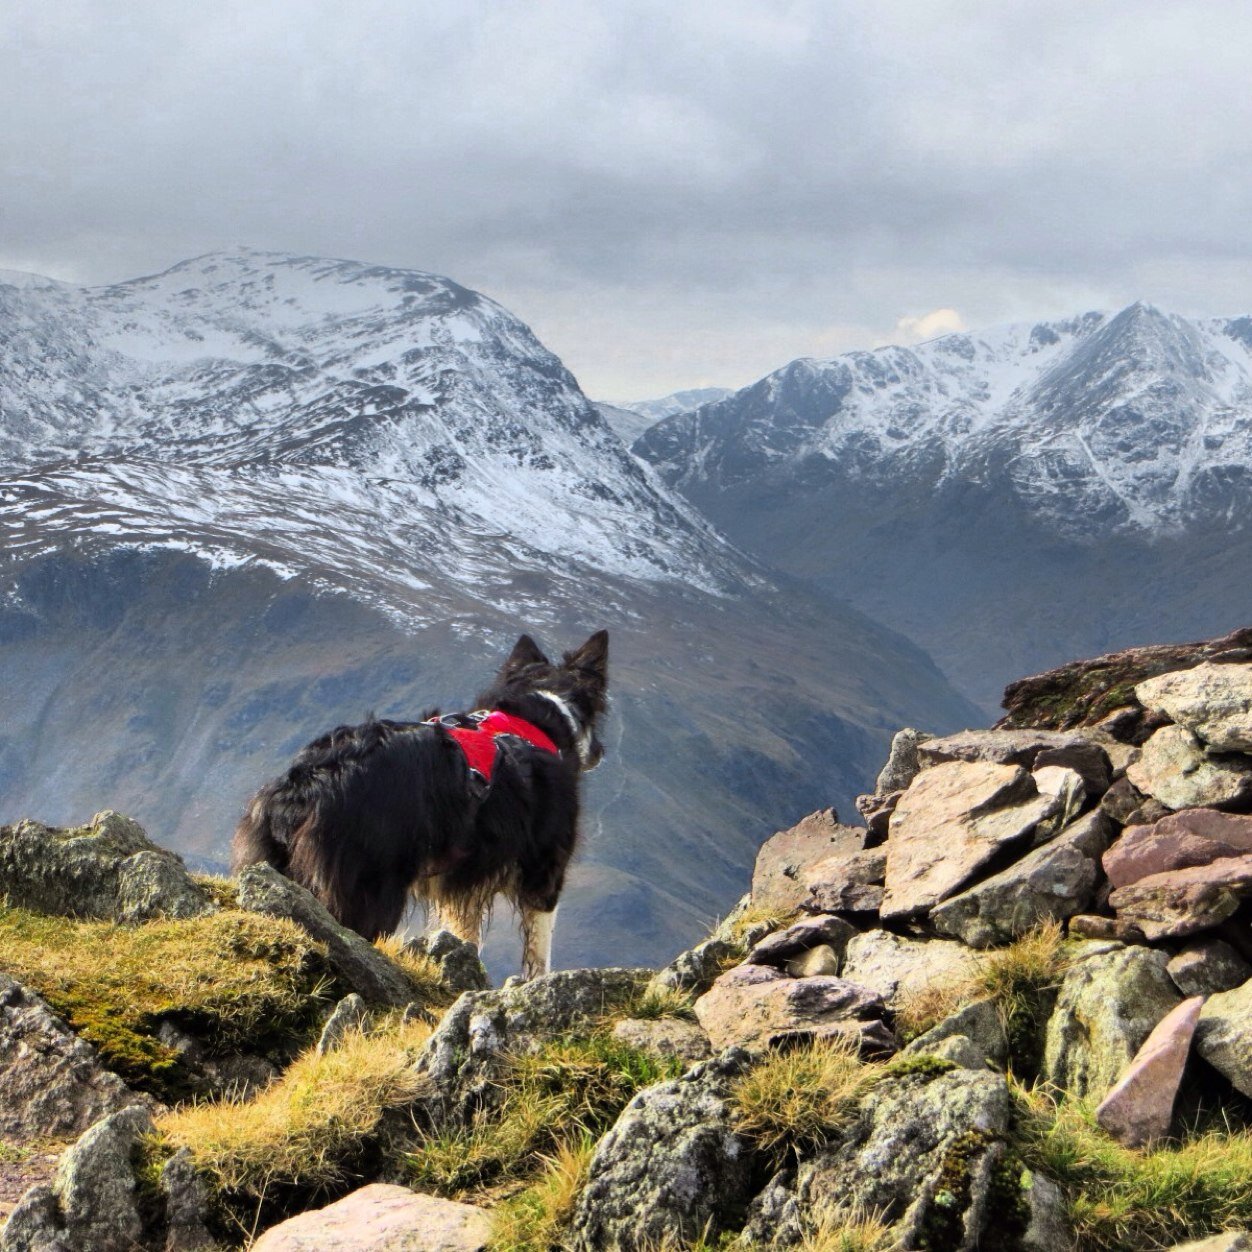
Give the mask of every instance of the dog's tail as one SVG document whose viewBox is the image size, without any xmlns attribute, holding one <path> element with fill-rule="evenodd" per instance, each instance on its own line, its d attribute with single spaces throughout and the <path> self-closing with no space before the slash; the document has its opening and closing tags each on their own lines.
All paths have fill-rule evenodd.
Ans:
<svg viewBox="0 0 1252 1252">
<path fill-rule="evenodd" d="M 286 823 L 275 819 L 285 811 L 280 796 L 280 785 L 271 784 L 258 791 L 236 829 L 232 841 L 231 872 L 234 876 L 249 865 L 265 862 L 284 873 L 288 872 L 290 851 L 289 832 L 284 828 Z"/>
</svg>

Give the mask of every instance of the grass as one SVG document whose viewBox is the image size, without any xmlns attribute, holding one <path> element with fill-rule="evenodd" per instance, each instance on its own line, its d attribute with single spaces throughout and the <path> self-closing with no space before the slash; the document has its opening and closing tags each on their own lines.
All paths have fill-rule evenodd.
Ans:
<svg viewBox="0 0 1252 1252">
<path fill-rule="evenodd" d="M 623 1008 L 622 1017 L 639 1020 L 659 1020 L 667 1018 L 677 1018 L 687 1020 L 695 1020 L 691 996 L 679 990 L 662 987 L 647 986 Z"/>
<path fill-rule="evenodd" d="M 167 1020 L 203 1039 L 213 1052 L 260 1051 L 284 1059 L 315 1031 L 332 986 L 324 948 L 293 923 L 232 910 L 194 919 L 157 921 L 134 927 L 37 914 L 18 909 L 0 908 L 0 944 L 6 972 L 37 992 L 100 1052 L 106 1064 L 137 1088 L 154 1093 L 167 1102 L 189 1095 L 195 1077 L 178 1052 L 157 1039 L 161 1024 Z"/>
<path fill-rule="evenodd" d="M 400 968 L 414 988 L 415 998 L 431 1006 L 448 1007 L 457 996 L 444 984 L 438 964 L 426 956 L 406 950 L 406 941 L 396 936 L 388 936 L 374 940 L 374 946 Z"/>
<path fill-rule="evenodd" d="M 713 932 L 713 937 L 722 938 L 745 954 L 749 946 L 749 936 L 758 928 L 765 928 L 768 934 L 794 923 L 799 916 L 798 911 L 782 911 L 755 904 L 750 904 L 730 914 Z"/>
<path fill-rule="evenodd" d="M 501 1204 L 493 1211 L 493 1231 L 489 1247 L 492 1252 L 546 1252 L 559 1247 L 562 1233 L 572 1215 L 577 1198 L 585 1183 L 596 1144 L 592 1136 L 584 1134 L 578 1138 L 560 1143 L 552 1154 L 542 1158 L 543 1174 L 522 1192 Z"/>
<path fill-rule="evenodd" d="M 19 1164 L 29 1159 L 32 1154 L 32 1149 L 27 1146 L 16 1145 L 0 1140 L 0 1164 Z"/>
<path fill-rule="evenodd" d="M 820 1212 L 816 1220 L 797 1246 L 797 1252 L 890 1252 L 898 1246 L 891 1227 L 885 1223 L 878 1214 L 858 1208 L 846 1208 L 832 1205 Z"/>
<path fill-rule="evenodd" d="M 231 1200 L 247 1198 L 259 1201 L 275 1189 L 327 1190 L 352 1177 L 354 1164 L 376 1133 L 386 1111 L 407 1106 L 420 1094 L 424 1079 L 412 1068 L 419 1049 L 432 1032 L 429 1024 L 391 1019 L 367 1035 L 351 1031 L 336 1049 L 322 1056 L 311 1050 L 301 1055 L 279 1080 L 248 1102 L 219 1101 L 186 1107 L 160 1116 L 156 1126 L 165 1144 L 189 1148 L 197 1164 Z"/>
<path fill-rule="evenodd" d="M 1062 1184 L 1070 1195 L 1071 1216 L 1081 1252 L 1149 1252 L 1230 1229 L 1252 1226 L 1252 1132 L 1214 1132 L 1147 1150 L 1132 1150 L 1117 1143 L 1099 1128 L 1089 1107 L 1072 1100 L 1058 1104 L 1043 1094 L 1026 1092 L 1018 1087 L 1020 1149 L 1027 1164 Z"/>
<path fill-rule="evenodd" d="M 953 980 L 940 981 L 903 996 L 896 1010 L 897 1030 L 906 1041 L 920 1036 L 956 1011 L 977 999 L 991 998 L 1001 1013 L 1010 1047 L 1010 1056 L 1027 1072 L 1037 1063 L 1040 1029 L 1053 995 L 1067 967 L 1062 930 L 1059 922 L 1051 921 L 1029 931 L 1008 946 L 984 952 L 977 971 Z"/>
<path fill-rule="evenodd" d="M 608 1130 L 623 1107 L 638 1090 L 682 1073 L 682 1061 L 662 1058 L 624 1044 L 601 1030 L 587 1037 L 554 1041 L 535 1053 L 513 1057 L 500 1081 L 503 1096 L 497 1108 L 483 1111 L 471 1124 L 432 1128 L 409 1158 L 410 1176 L 416 1185 L 455 1197 L 504 1179 L 527 1179 L 542 1171 L 550 1160 L 587 1138 L 597 1139 Z"/>
</svg>

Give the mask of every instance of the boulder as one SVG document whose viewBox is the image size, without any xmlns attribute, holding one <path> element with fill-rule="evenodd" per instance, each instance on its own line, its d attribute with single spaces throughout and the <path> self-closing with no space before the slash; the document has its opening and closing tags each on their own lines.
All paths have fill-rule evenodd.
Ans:
<svg viewBox="0 0 1252 1252">
<path fill-rule="evenodd" d="M 371 1004 L 398 1006 L 406 1004 L 414 998 L 413 988 L 401 969 L 378 949 L 357 933 L 339 924 L 311 893 L 267 864 L 259 863 L 246 867 L 238 877 L 238 900 L 241 908 L 268 916 L 294 921 L 315 939 L 326 944 L 329 964 L 342 981 Z"/>
<path fill-rule="evenodd" d="M 1201 1057 L 1221 1073 L 1244 1095 L 1252 1096 L 1252 980 L 1232 990 L 1211 995 L 1203 1005 L 1196 1028 L 1196 1047 Z"/>
<path fill-rule="evenodd" d="M 908 1044 L 903 1051 L 907 1055 L 943 1055 L 967 1068 L 985 1069 L 990 1064 L 1002 1069 L 1009 1059 L 1009 1044 L 1001 1013 L 991 999 L 980 999 L 966 1005 Z M 942 1048 L 951 1039 L 964 1040 L 959 1057 Z M 977 1064 L 967 1063 L 972 1056 L 977 1058 Z"/>
<path fill-rule="evenodd" d="M 641 1252 L 674 1237 L 693 1241 L 700 1236 L 715 1237 L 720 1230 L 738 1226 L 757 1165 L 753 1146 L 736 1133 L 731 1097 L 734 1082 L 751 1067 L 747 1053 L 733 1049 L 697 1066 L 678 1079 L 649 1087 L 636 1095 L 597 1146 L 589 1168 L 588 1180 L 577 1200 L 565 1246 L 576 1252 Z"/>
<path fill-rule="evenodd" d="M 1184 996 L 1208 996 L 1218 992 L 1232 990 L 1252 978 L 1252 966 L 1230 945 L 1217 938 L 1193 942 L 1168 961 L 1167 969 L 1175 984 Z"/>
<path fill-rule="evenodd" d="M 740 946 L 726 938 L 714 936 L 680 955 L 652 978 L 650 986 L 658 990 L 670 990 L 695 995 L 704 994 L 722 972 L 738 960 L 741 952 Z"/>
<path fill-rule="evenodd" d="M 939 939 L 911 939 L 880 929 L 859 934 L 849 941 L 844 956 L 843 977 L 872 990 L 890 1007 L 895 1008 L 903 998 L 922 991 L 932 985 L 963 981 L 978 971 L 982 960 L 960 943 Z"/>
<path fill-rule="evenodd" d="M 623 1019 L 615 1024 L 613 1034 L 615 1038 L 631 1047 L 663 1057 L 676 1057 L 687 1062 L 702 1061 L 713 1055 L 709 1039 L 702 1027 L 695 1022 L 682 1018 L 666 1017 L 657 1019 Z"/>
<path fill-rule="evenodd" d="M 920 746 L 934 737 L 930 734 L 911 728 L 904 728 L 894 734 L 890 748 L 888 760 L 878 775 L 875 786 L 875 793 L 880 796 L 903 791 L 909 787 L 923 767 L 918 750 Z"/>
<path fill-rule="evenodd" d="M 1209 755 L 1197 737 L 1184 726 L 1170 725 L 1157 730 L 1145 744 L 1138 759 L 1127 768 L 1127 776 L 1136 788 L 1159 801 L 1169 809 L 1177 810 L 1202 807 L 1225 808 L 1238 807 L 1252 801 L 1252 759 L 1236 754 Z"/>
<path fill-rule="evenodd" d="M 428 1077 L 428 1090 L 423 1102 L 428 1117 L 440 1121 L 471 1118 L 477 1109 L 495 1107 L 503 1095 L 499 1080 L 507 1070 L 510 1055 L 536 1052 L 545 1044 L 628 1003 L 645 985 L 651 971 L 606 968 L 559 971 L 491 991 L 464 993 L 447 1012 L 417 1058 L 416 1068 Z"/>
<path fill-rule="evenodd" d="M 437 930 L 411 939 L 405 945 L 405 950 L 413 954 L 426 957 L 437 965 L 441 979 L 454 992 L 486 990 L 491 984 L 476 945 L 444 929 Z"/>
<path fill-rule="evenodd" d="M 806 912 L 823 913 L 871 913 L 881 908 L 884 892 L 883 885 L 886 867 L 886 853 L 879 848 L 865 851 L 828 856 L 810 868 L 805 876 L 807 895 L 799 907 Z"/>
<path fill-rule="evenodd" d="M 1091 795 L 1098 795 L 1108 788 L 1111 772 L 1110 762 L 1103 748 L 1089 738 L 1075 733 L 1030 729 L 968 730 L 941 738 L 931 739 L 918 746 L 918 755 L 924 769 L 948 761 L 978 761 L 1007 765 L 1017 765 L 1029 770 L 1047 766 L 1066 767 L 1075 771 L 1083 778 Z"/>
<path fill-rule="evenodd" d="M 1152 875 L 1110 892 L 1108 904 L 1117 912 L 1119 920 L 1134 923 L 1149 941 L 1185 937 L 1216 926 L 1236 912 L 1242 900 L 1252 895 L 1252 855 L 1225 858 L 1206 864 Z"/>
<path fill-rule="evenodd" d="M 399 1185 L 376 1183 L 362 1187 L 330 1205 L 302 1213 L 266 1231 L 251 1247 L 253 1252 L 484 1252 L 492 1235 L 489 1213 L 478 1207 L 412 1191 Z"/>
<path fill-rule="evenodd" d="M 1065 828 L 1056 838 L 1031 852 L 1005 870 L 933 907 L 929 921 L 941 933 L 956 937 L 976 949 L 1007 943 L 1039 923 L 1050 920 L 1063 921 L 1087 908 L 1094 900 L 1099 874 L 1099 859 L 1113 833 L 1113 825 L 1102 811 L 1096 809 Z"/>
<path fill-rule="evenodd" d="M 1101 798 L 1099 806 L 1113 821 L 1122 826 L 1130 824 L 1130 819 L 1143 805 L 1147 797 L 1134 786 L 1126 776 L 1115 780 L 1109 789 Z"/>
<path fill-rule="evenodd" d="M 17 1205 L 0 1237 L 0 1252 L 133 1252 L 140 1248 L 160 1247 L 170 1252 L 206 1252 L 217 1247 L 207 1232 L 203 1190 L 195 1180 L 186 1154 L 172 1158 L 162 1170 L 151 1193 L 146 1193 L 135 1177 L 136 1161 L 142 1141 L 156 1132 L 147 1108 L 134 1107 L 113 1114 L 91 1126 L 63 1156 L 52 1184 L 32 1187 Z"/>
<path fill-rule="evenodd" d="M 809 1230 L 833 1202 L 852 1211 L 872 1212 L 895 1227 L 897 1247 L 957 1250 L 1017 1246 L 1029 1220 L 1029 1203 L 1021 1185 L 1021 1166 L 1013 1161 L 1009 1141 L 1013 1104 L 1004 1077 L 994 1073 L 936 1067 L 884 1078 L 856 1102 L 827 1144 L 795 1168 L 778 1174 L 753 1203 L 741 1242 L 752 1247 L 788 1248 L 803 1245 Z"/>
<path fill-rule="evenodd" d="M 1066 766 L 1050 765 L 1035 768 L 1031 773 L 1040 796 L 1050 796 L 1057 802 L 1058 808 L 1056 819 L 1058 827 L 1067 824 L 1081 812 L 1088 795 L 1088 784 L 1077 771 Z"/>
<path fill-rule="evenodd" d="M 792 977 L 798 978 L 840 974 L 841 962 L 839 956 L 835 949 L 826 943 L 810 949 L 786 962 L 784 968 L 786 973 Z"/>
<path fill-rule="evenodd" d="M 1156 1026 L 1181 1000 L 1166 970 L 1169 954 L 1155 949 L 1098 942 L 1081 944 L 1063 980 L 1046 1031 L 1042 1078 L 1077 1099 L 1103 1096 L 1123 1073 Z"/>
<path fill-rule="evenodd" d="M 1193 733 L 1211 749 L 1220 752 L 1252 752 L 1252 664 L 1219 664 L 1204 662 L 1190 669 L 1163 674 L 1144 681 L 1136 687 L 1136 696 L 1146 709 L 1164 714 Z"/>
<path fill-rule="evenodd" d="M 106 1115 L 149 1102 L 103 1066 L 93 1046 L 76 1036 L 39 996 L 0 973 L 0 1142 L 77 1136 Z"/>
<path fill-rule="evenodd" d="M 884 920 L 914 917 L 966 885 L 985 866 L 1010 848 L 1027 845 L 1038 823 L 1056 811 L 1056 800 L 1039 796 L 1030 775 L 1019 766 L 955 760 L 926 769 L 903 796 L 893 816 L 887 848 L 885 892 L 881 909 Z"/>
<path fill-rule="evenodd" d="M 753 873 L 751 894 L 754 905 L 783 915 L 795 912 L 807 899 L 807 871 L 820 861 L 832 856 L 847 857 L 863 851 L 865 843 L 866 830 L 841 824 L 834 809 L 826 809 L 811 814 L 791 828 L 775 834 L 763 844 L 758 853 Z"/>
<path fill-rule="evenodd" d="M 160 917 L 187 918 L 217 911 L 217 904 L 192 880 L 180 858 L 152 843 L 137 822 L 107 810 L 96 815 L 87 827 L 55 828 L 28 820 L 0 828 L 0 896 L 12 906 L 43 913 L 135 923 Z"/>
<path fill-rule="evenodd" d="M 855 802 L 858 811 L 865 823 L 867 831 L 866 846 L 870 847 L 878 845 L 888 836 L 890 819 L 904 791 L 891 791 L 884 795 L 875 794 L 859 795 Z"/>
<path fill-rule="evenodd" d="M 1128 826 L 1118 840 L 1103 856 L 1104 871 L 1113 887 L 1123 887 L 1148 876 L 1171 870 L 1206 864 L 1224 857 L 1252 854 L 1252 816 L 1233 814 L 1209 808 L 1195 808 L 1169 814 L 1150 824 Z"/>
<path fill-rule="evenodd" d="M 841 918 L 828 915 L 819 915 L 804 919 L 764 938 L 748 952 L 744 963 L 783 967 L 790 961 L 819 946 L 829 947 L 840 957 L 844 951 L 848 942 L 857 932 L 853 926 Z"/>
<path fill-rule="evenodd" d="M 723 974 L 695 1004 L 695 1011 L 715 1050 L 733 1046 L 758 1050 L 796 1039 L 842 1037 L 854 1039 L 868 1052 L 894 1052 L 894 1041 L 881 1019 L 886 1008 L 881 995 L 844 978 L 822 976 L 795 979 L 770 966 L 741 965 Z"/>
<path fill-rule="evenodd" d="M 1171 1126 L 1174 1102 L 1182 1079 L 1204 998 L 1196 996 L 1185 1000 L 1170 1012 L 1156 1025 L 1127 1068 L 1096 1110 L 1096 1120 L 1113 1137 L 1130 1147 L 1142 1147 L 1166 1136 Z"/>
</svg>

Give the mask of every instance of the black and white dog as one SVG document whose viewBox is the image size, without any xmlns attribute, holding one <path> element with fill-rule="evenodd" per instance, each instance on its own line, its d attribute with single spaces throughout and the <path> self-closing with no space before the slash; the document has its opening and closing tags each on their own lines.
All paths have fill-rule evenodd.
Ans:
<svg viewBox="0 0 1252 1252">
<path fill-rule="evenodd" d="M 340 922 L 372 940 L 397 928 L 410 895 L 434 907 L 440 923 L 464 939 L 479 943 L 485 914 L 496 894 L 503 894 L 520 912 L 523 935 L 523 973 L 528 978 L 548 970 L 557 904 L 579 833 L 579 774 L 596 766 L 603 755 L 596 727 L 606 708 L 608 634 L 602 630 L 553 665 L 527 634 L 519 639 L 491 687 L 478 696 L 473 714 L 427 715 L 418 723 L 375 720 L 335 729 L 302 749 L 285 775 L 259 790 L 234 835 L 232 870 L 265 861 L 310 890 Z"/>
</svg>

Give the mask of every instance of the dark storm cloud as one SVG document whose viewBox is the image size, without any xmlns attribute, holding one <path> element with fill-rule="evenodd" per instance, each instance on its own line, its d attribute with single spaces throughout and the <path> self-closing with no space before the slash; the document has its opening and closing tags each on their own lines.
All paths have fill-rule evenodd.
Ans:
<svg viewBox="0 0 1252 1252">
<path fill-rule="evenodd" d="M 1066 312 L 1143 297 L 1189 312 L 1232 312 L 1249 307 L 1252 106 L 1245 84 L 1252 11 L 1240 2 L 986 3 L 928 0 L 905 3 L 477 2 L 202 3 L 19 1 L 0 12 L 0 178 L 0 264 L 96 282 L 134 275 L 209 249 L 236 245 L 350 256 L 441 271 L 496 296 L 528 320 L 598 394 L 622 396 L 708 382 L 741 382 L 797 354 L 821 355 L 927 329 L 932 310 L 952 308 L 969 324 Z"/>
</svg>

